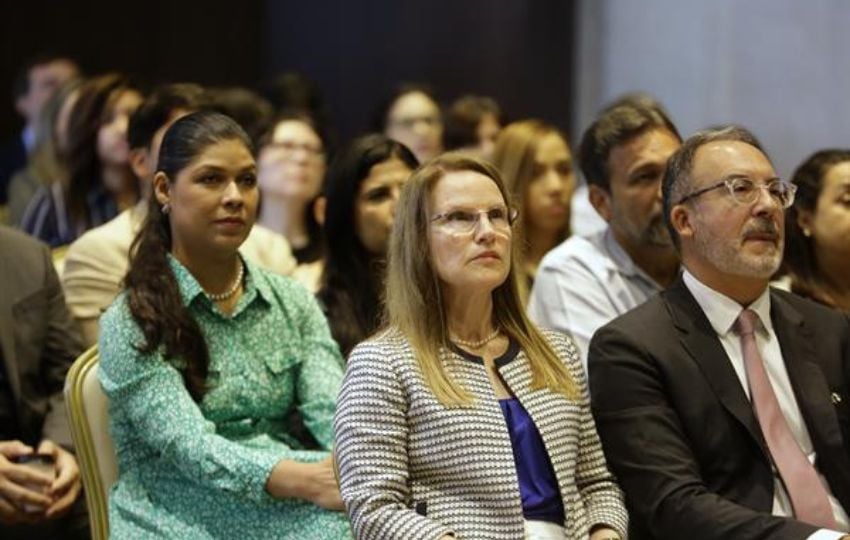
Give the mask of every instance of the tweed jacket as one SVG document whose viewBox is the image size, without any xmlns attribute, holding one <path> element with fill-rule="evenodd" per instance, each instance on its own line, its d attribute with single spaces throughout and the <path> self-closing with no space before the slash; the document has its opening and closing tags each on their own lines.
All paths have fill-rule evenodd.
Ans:
<svg viewBox="0 0 850 540">
<path fill-rule="evenodd" d="M 446 408 L 434 396 L 422 378 L 409 342 L 398 331 L 389 330 L 353 349 L 338 402 L 335 421 L 336 449 L 342 495 L 357 539 L 436 539 L 451 533 L 460 539 L 515 540 L 524 537 L 524 522 L 513 451 L 505 420 L 482 362 L 445 348 L 440 354 L 444 367 L 475 396 L 472 406 Z M 535 422 L 549 455 L 565 507 L 565 539 L 586 539 L 593 525 L 606 524 L 626 536 L 627 518 L 621 491 L 608 471 L 590 410 L 586 382 L 576 348 L 567 337 L 547 330 L 544 334 L 580 386 L 580 401 L 572 401 L 549 390 L 531 390 L 531 373 L 525 353 L 507 354 L 495 362 L 503 381 Z"/>
</svg>

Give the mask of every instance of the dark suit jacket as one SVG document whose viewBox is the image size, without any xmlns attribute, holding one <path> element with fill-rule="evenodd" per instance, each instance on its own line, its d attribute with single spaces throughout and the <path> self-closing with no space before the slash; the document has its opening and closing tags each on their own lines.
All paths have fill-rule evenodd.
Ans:
<svg viewBox="0 0 850 540">
<path fill-rule="evenodd" d="M 791 519 L 772 516 L 773 478 L 766 447 L 751 405 L 721 344 L 703 311 L 680 279 L 672 288 L 600 329 L 592 339 L 589 350 L 590 384 L 593 410 L 608 462 L 625 492 L 630 512 L 633 539 L 653 538 L 724 539 L 804 539 L 817 528 Z M 771 290 L 771 316 L 794 392 L 817 454 L 817 467 L 846 511 L 850 509 L 850 322 L 846 316 L 785 292 Z"/>
<path fill-rule="evenodd" d="M 0 225 L 0 346 L 22 440 L 34 445 L 46 437 L 66 447 L 72 447 L 62 395 L 65 376 L 72 362 L 82 352 L 82 344 L 78 329 L 73 322 L 66 307 L 61 287 L 48 248 L 26 235 Z"/>
<path fill-rule="evenodd" d="M 14 173 L 26 166 L 27 160 L 27 154 L 22 137 L 19 133 L 15 138 L 7 141 L 0 146 L 0 205 L 5 205 L 7 201 L 7 194 L 8 186 Z"/>
</svg>

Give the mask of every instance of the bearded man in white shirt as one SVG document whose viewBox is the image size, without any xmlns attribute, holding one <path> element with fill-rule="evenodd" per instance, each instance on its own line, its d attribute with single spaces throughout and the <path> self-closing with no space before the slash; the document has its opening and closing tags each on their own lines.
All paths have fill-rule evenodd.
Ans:
<svg viewBox="0 0 850 540">
<path fill-rule="evenodd" d="M 605 229 L 587 237 L 574 235 L 549 252 L 541 262 L 529 300 L 528 313 L 537 324 L 570 334 L 576 343 L 586 367 L 588 343 L 596 329 L 641 304 L 671 284 L 678 274 L 679 260 L 666 229 L 662 215 L 661 183 L 667 161 L 682 142 L 678 131 L 661 106 L 653 99 L 643 95 L 627 95 L 605 108 L 583 134 L 577 158 L 587 182 L 590 203 L 607 224 Z"/>
</svg>

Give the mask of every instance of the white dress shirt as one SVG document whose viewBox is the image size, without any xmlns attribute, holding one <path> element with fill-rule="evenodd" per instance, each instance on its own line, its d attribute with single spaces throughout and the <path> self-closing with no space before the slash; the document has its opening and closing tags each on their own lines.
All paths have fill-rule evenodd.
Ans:
<svg viewBox="0 0 850 540">
<path fill-rule="evenodd" d="M 618 316 L 638 306 L 662 290 L 661 286 L 633 262 L 631 258 L 617 242 L 609 227 L 601 232 L 588 237 L 572 236 L 548 253 L 541 261 L 529 299 L 528 312 L 531 319 L 541 327 L 553 329 L 571 335 L 579 349 L 585 369 L 587 369 L 587 347 L 594 332 Z"/>
<path fill-rule="evenodd" d="M 765 369 L 784 416 L 794 437 L 811 463 L 815 463 L 816 454 L 798 404 L 787 372 L 778 340 L 771 321 L 769 287 L 747 308 L 755 312 L 760 320 L 755 333 L 756 343 L 765 365 Z M 734 330 L 734 324 L 744 308 L 734 300 L 708 287 L 686 270 L 683 274 L 684 283 L 702 309 L 716 333 L 748 398 L 750 392 L 739 335 Z M 773 515 L 793 517 L 791 502 L 777 472 L 774 467 L 774 488 Z M 823 476 L 819 475 L 827 491 L 837 525 L 844 531 L 850 531 L 850 519 L 830 490 Z M 828 540 L 842 537 L 843 533 L 823 529 L 809 536 L 809 540 Z"/>
</svg>

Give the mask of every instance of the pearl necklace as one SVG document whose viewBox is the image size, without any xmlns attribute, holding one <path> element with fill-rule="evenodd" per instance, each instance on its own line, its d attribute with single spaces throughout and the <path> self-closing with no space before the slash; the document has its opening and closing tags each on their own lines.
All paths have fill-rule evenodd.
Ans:
<svg viewBox="0 0 850 540">
<path fill-rule="evenodd" d="M 218 302 L 228 299 L 234 295 L 237 291 L 242 282 L 244 274 L 244 263 L 240 262 L 237 276 L 231 287 L 225 292 L 215 294 L 204 291 L 207 296 L 211 301 Z"/>
<path fill-rule="evenodd" d="M 478 341 L 465 340 L 458 338 L 452 338 L 453 342 L 458 345 L 473 349 L 478 349 L 482 347 L 493 340 L 500 335 L 501 331 L 498 327 L 491 334 Z"/>
</svg>

